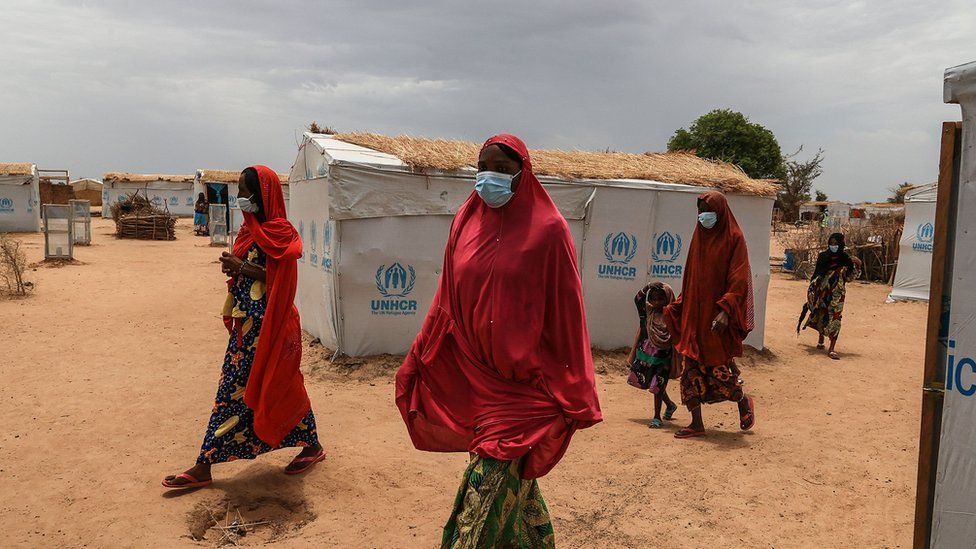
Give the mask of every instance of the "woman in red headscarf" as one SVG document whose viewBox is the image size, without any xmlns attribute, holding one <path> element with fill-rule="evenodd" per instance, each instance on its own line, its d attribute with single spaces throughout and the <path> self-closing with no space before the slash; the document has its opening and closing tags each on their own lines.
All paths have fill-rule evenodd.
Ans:
<svg viewBox="0 0 976 549">
<path fill-rule="evenodd" d="M 575 249 L 567 224 L 533 173 L 528 151 L 521 139 L 501 134 L 486 141 L 479 156 L 475 191 L 457 212 L 449 235 L 439 287 L 423 326 L 396 377 L 396 401 L 416 449 L 472 454 L 444 533 L 442 547 L 552 546 L 552 525 L 536 480 L 552 469 L 565 452 L 575 431 L 601 422 Z"/>
<path fill-rule="evenodd" d="M 294 303 L 297 286 L 297 260 L 302 254 L 302 243 L 295 229 L 286 218 L 283 195 L 278 175 L 269 168 L 260 165 L 245 169 L 239 178 L 238 203 L 246 219 L 237 236 L 232 254 L 224 252 L 221 259 L 223 273 L 230 276 L 224 312 L 224 320 L 230 335 L 215 403 L 196 465 L 183 473 L 166 477 L 162 484 L 168 488 L 202 487 L 211 484 L 211 464 L 242 459 L 253 459 L 260 454 L 283 447 L 303 447 L 302 452 L 284 469 L 287 474 L 302 473 L 326 457 L 318 440 L 315 420 L 299 369 L 302 347 L 299 315 Z"/>
<path fill-rule="evenodd" d="M 676 432 L 675 438 L 687 438 L 705 435 L 700 405 L 728 401 L 736 402 L 740 413 L 740 429 L 750 430 L 755 422 L 754 400 L 743 393 L 738 369 L 733 359 L 743 354 L 742 342 L 754 326 L 752 280 L 745 238 L 723 194 L 712 190 L 698 197 L 699 219 L 690 245 L 683 278 L 681 294 L 675 302 L 666 308 L 665 320 L 671 333 L 675 348 L 686 360 L 681 379 L 681 398 L 692 414 L 692 424 Z"/>
</svg>

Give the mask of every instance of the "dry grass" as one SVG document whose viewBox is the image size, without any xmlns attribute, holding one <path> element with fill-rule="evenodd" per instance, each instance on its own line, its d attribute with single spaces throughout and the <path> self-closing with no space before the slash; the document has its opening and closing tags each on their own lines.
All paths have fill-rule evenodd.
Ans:
<svg viewBox="0 0 976 549">
<path fill-rule="evenodd" d="M 161 181 L 183 183 L 192 183 L 194 180 L 194 176 L 186 175 L 147 174 L 138 174 L 122 172 L 108 172 L 103 175 L 103 183 L 110 183 L 128 182 L 147 183 Z"/>
<path fill-rule="evenodd" d="M 201 182 L 207 182 L 233 184 L 238 183 L 241 171 L 219 170 L 200 170 L 201 174 L 199 178 Z M 281 184 L 288 184 L 288 174 L 277 173 Z"/>
<path fill-rule="evenodd" d="M 530 150 L 533 167 L 535 174 L 572 180 L 579 179 L 639 179 L 716 188 L 726 192 L 770 196 L 776 194 L 777 186 L 773 181 L 752 179 L 736 166 L 726 163 L 703 159 L 686 152 L 636 154 L 632 153 L 549 150 Z M 451 171 L 474 166 L 481 148 L 479 144 L 455 140 L 433 139 L 404 136 L 391 137 L 370 133 L 344 133 L 334 136 L 343 141 L 394 155 L 415 169 L 433 169 Z"/>
<path fill-rule="evenodd" d="M 26 254 L 22 248 L 22 241 L 14 239 L 8 235 L 0 233 L 0 278 L 6 283 L 6 294 L 17 296 L 25 296 L 34 289 L 34 284 L 24 278 L 28 268 Z"/>
<path fill-rule="evenodd" d="M 30 163 L 0 163 L 0 175 L 32 175 L 34 172 L 34 164 Z"/>
</svg>

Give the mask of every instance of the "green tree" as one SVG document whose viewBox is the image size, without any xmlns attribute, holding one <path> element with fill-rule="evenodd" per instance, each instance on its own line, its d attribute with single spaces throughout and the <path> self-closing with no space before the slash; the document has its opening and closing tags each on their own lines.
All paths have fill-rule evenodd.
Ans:
<svg viewBox="0 0 976 549">
<path fill-rule="evenodd" d="M 750 122 L 742 113 L 726 109 L 718 109 L 701 116 L 687 128 L 678 129 L 668 142 L 668 151 L 693 151 L 699 157 L 724 161 L 737 165 L 752 178 L 784 180 L 786 171 L 780 146 L 773 133 L 762 125 Z"/>
<path fill-rule="evenodd" d="M 888 198 L 888 203 L 904 203 L 907 192 L 913 189 L 915 186 L 907 182 L 904 182 L 898 186 L 888 189 L 892 192 L 892 196 Z"/>
<path fill-rule="evenodd" d="M 820 189 L 816 189 L 818 190 L 815 190 L 815 200 L 819 202 L 823 202 L 828 200 L 828 195 Z"/>
</svg>

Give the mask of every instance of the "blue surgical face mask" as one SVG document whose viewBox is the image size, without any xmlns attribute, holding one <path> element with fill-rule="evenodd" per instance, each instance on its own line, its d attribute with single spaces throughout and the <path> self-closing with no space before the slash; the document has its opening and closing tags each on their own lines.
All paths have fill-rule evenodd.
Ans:
<svg viewBox="0 0 976 549">
<path fill-rule="evenodd" d="M 839 250 L 839 245 L 829 245 L 829 250 L 833 253 L 837 253 Z"/>
<path fill-rule="evenodd" d="M 489 207 L 496 208 L 503 206 L 513 197 L 512 183 L 515 176 L 498 172 L 486 171 L 479 171 L 476 176 L 476 181 L 475 190 L 483 200 Z"/>
<path fill-rule="evenodd" d="M 238 207 L 244 212 L 251 213 L 257 213 L 259 209 L 258 205 L 253 202 L 250 198 L 238 197 L 237 200 Z"/>
<path fill-rule="evenodd" d="M 716 225 L 718 217 L 716 212 L 704 212 L 698 214 L 698 219 L 701 224 L 704 228 L 709 229 L 713 228 Z"/>
</svg>

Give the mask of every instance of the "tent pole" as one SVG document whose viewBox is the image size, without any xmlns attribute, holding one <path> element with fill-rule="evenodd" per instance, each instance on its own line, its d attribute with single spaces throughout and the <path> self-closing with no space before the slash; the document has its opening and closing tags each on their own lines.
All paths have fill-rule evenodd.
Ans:
<svg viewBox="0 0 976 549">
<path fill-rule="evenodd" d="M 914 537 L 913 548 L 926 549 L 930 547 L 934 499 L 945 383 L 943 366 L 946 353 L 946 341 L 939 337 L 947 328 L 949 303 L 946 280 L 947 268 L 952 256 L 949 248 L 955 243 L 950 240 L 954 230 L 955 191 L 958 186 L 962 122 L 943 122 L 942 131 L 935 224 L 935 231 L 927 321 L 923 380 Z"/>
</svg>

